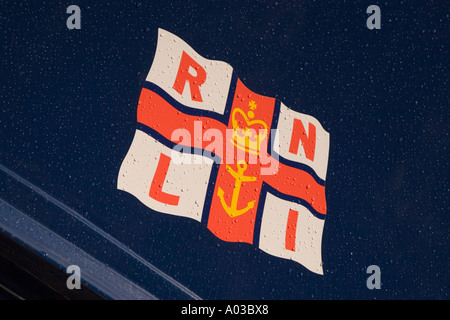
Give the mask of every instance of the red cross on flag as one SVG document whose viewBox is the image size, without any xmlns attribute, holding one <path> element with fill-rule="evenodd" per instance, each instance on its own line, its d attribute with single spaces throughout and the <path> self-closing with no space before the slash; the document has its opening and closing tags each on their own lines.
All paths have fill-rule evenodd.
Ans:
<svg viewBox="0 0 450 320">
<path fill-rule="evenodd" d="M 322 234 L 326 212 L 325 185 L 329 148 L 329 135 L 315 118 L 292 110 L 276 99 L 257 94 L 249 90 L 238 78 L 232 67 L 225 62 L 205 59 L 178 37 L 159 28 L 156 53 L 138 103 L 136 132 L 130 148 L 120 168 L 117 187 L 132 194 L 144 204 L 155 211 L 194 219 L 203 224 L 215 235 L 224 241 L 249 243 L 274 256 L 294 260 L 313 272 L 323 274 L 321 251 Z"/>
</svg>

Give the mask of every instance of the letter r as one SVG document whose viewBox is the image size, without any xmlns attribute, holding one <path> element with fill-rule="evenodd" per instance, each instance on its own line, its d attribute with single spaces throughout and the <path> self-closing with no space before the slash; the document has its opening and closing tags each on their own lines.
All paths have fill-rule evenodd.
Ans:
<svg viewBox="0 0 450 320">
<path fill-rule="evenodd" d="M 201 95 L 199 87 L 206 81 L 206 73 L 205 69 L 201 66 L 184 51 L 183 50 L 180 63 L 176 78 L 173 87 L 181 96 L 184 91 L 187 82 L 189 82 L 189 86 L 191 94 L 191 99 L 194 101 L 203 102 Z M 189 70 L 191 67 L 196 71 L 196 75 L 191 74 Z"/>
</svg>

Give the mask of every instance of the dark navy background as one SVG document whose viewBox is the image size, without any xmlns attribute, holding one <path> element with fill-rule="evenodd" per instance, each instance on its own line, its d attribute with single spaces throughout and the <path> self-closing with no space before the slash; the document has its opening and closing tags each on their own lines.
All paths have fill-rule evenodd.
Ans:
<svg viewBox="0 0 450 320">
<path fill-rule="evenodd" d="M 201 297 L 209 299 L 448 299 L 450 282 L 448 245 L 449 143 L 449 5 L 448 1 L 215 1 L 75 1 L 29 2 L 2 1 L 0 5 L 1 89 L 0 162 L 75 210 Z M 273 257 L 248 244 L 228 243 L 219 240 L 200 224 L 192 220 L 153 212 L 129 194 L 116 190 L 118 170 L 135 133 L 137 101 L 155 52 L 158 27 L 168 30 L 184 40 L 205 58 L 228 62 L 250 90 L 279 99 L 292 109 L 314 116 L 330 134 L 331 141 L 326 188 L 328 210 L 322 244 L 324 276 L 316 275 L 294 262 Z M 7 201 L 151 292 L 159 290 L 143 268 L 113 253 L 105 242 L 92 236 L 79 236 L 77 224 L 62 218 L 2 175 L 0 197 Z M 81 30 L 68 30 L 66 9 L 71 3 L 81 7 Z M 368 30 L 366 9 L 373 3 L 381 8 L 381 30 Z M 366 268 L 377 264 L 381 270 L 381 290 L 368 290 Z M 178 297 L 169 293 L 162 298 Z"/>
</svg>

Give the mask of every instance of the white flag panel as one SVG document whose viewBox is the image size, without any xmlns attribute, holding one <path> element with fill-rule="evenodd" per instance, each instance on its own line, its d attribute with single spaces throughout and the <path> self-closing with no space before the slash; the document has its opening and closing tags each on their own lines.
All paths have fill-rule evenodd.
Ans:
<svg viewBox="0 0 450 320">
<path fill-rule="evenodd" d="M 261 225 L 259 245 L 260 249 L 272 255 L 279 257 L 293 260 L 301 264 L 311 271 L 323 275 L 321 252 L 321 246 L 324 221 L 312 215 L 310 211 L 300 204 L 281 199 L 268 192 L 266 196 L 263 212 Z M 295 222 L 296 228 L 294 229 L 293 238 L 288 240 L 294 240 L 294 244 L 287 246 L 287 234 L 293 230 L 289 230 L 288 226 L 289 214 L 293 211 L 297 213 L 293 216 L 297 218 Z"/>
<path fill-rule="evenodd" d="M 202 217 L 203 208 L 213 163 L 212 159 L 199 155 L 181 154 L 164 145 L 140 130 L 136 130 L 134 139 L 120 169 L 117 188 L 128 192 L 133 195 L 153 210 L 169 214 L 191 218 L 200 222 Z M 184 162 L 176 162 L 171 160 L 164 180 L 161 186 L 161 191 L 179 199 L 175 205 L 163 203 L 152 198 L 149 195 L 150 188 L 156 172 L 162 153 L 167 157 L 183 158 Z"/>
<path fill-rule="evenodd" d="M 328 161 L 330 139 L 328 131 L 325 131 L 319 121 L 313 117 L 308 115 L 293 111 L 287 107 L 281 102 L 279 118 L 278 119 L 277 132 L 274 140 L 278 145 L 274 146 L 274 150 L 282 157 L 289 160 L 307 165 L 315 171 L 319 178 L 326 181 L 326 176 Z M 313 126 L 315 131 L 315 143 L 307 148 L 302 142 L 295 139 L 294 130 L 294 126 L 297 130 L 297 135 L 301 126 L 296 123 L 299 119 L 308 136 L 311 140 Z M 294 146 L 296 150 L 292 152 Z M 312 160 L 312 154 L 314 155 Z"/>
<path fill-rule="evenodd" d="M 232 77 L 233 69 L 229 64 L 221 61 L 205 59 L 197 53 L 186 43 L 181 39 L 169 32 L 159 28 L 158 33 L 158 42 L 153 64 L 147 76 L 146 81 L 152 82 L 160 87 L 179 102 L 190 107 L 205 110 L 214 111 L 220 114 L 224 114 L 229 89 Z M 182 79 L 196 77 L 204 73 L 206 76 L 204 83 L 197 83 L 200 94 L 194 98 L 201 101 L 193 100 L 189 81 L 184 81 L 180 84 L 183 89 L 182 94 L 174 88 L 183 54 L 184 51 L 187 55 L 188 61 L 191 61 L 188 57 L 192 58 L 200 67 L 196 69 L 191 67 L 187 70 L 190 75 L 183 74 L 180 78 Z"/>
</svg>

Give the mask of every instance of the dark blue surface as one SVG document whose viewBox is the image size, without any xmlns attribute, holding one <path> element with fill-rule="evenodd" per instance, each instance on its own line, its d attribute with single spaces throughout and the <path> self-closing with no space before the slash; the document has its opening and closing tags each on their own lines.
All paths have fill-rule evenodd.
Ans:
<svg viewBox="0 0 450 320">
<path fill-rule="evenodd" d="M 156 1 L 67 2 L 51 3 L 1 1 L 1 85 L 0 163 L 62 202 L 86 219 L 204 299 L 448 299 L 450 282 L 448 245 L 449 143 L 449 4 L 445 1 L 335 1 L 248 2 Z M 200 224 L 192 220 L 153 212 L 130 195 L 116 189 L 118 170 L 135 133 L 137 102 L 155 53 L 158 27 L 167 30 L 183 39 L 205 58 L 221 60 L 230 64 L 244 84 L 254 92 L 279 99 L 294 110 L 314 116 L 330 134 L 330 155 L 326 182 L 327 214 L 322 245 L 324 276 L 313 274 L 297 263 L 268 255 L 251 245 L 222 242 Z M 0 197 L 83 250 L 156 295 L 165 299 L 185 297 L 161 285 L 142 265 L 121 255 L 104 238 L 84 232 L 78 222 L 59 213 L 3 172 L 0 176 Z M 71 3 L 81 7 L 81 30 L 68 30 L 66 9 Z M 381 30 L 368 30 L 366 9 L 372 3 L 381 7 Z M 369 290 L 366 286 L 368 265 L 378 265 L 381 270 L 381 290 Z"/>
</svg>

